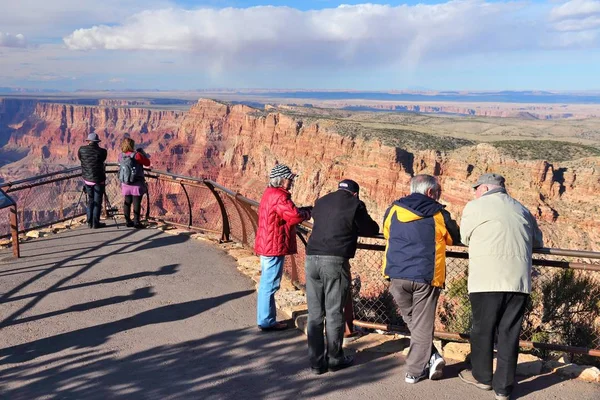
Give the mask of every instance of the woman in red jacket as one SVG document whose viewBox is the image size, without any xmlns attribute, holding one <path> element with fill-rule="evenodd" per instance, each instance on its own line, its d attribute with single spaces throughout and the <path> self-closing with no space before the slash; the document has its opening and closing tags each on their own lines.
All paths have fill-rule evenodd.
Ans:
<svg viewBox="0 0 600 400">
<path fill-rule="evenodd" d="M 278 164 L 271 170 L 269 185 L 265 191 L 260 202 L 258 214 L 259 220 L 255 243 L 255 252 L 260 256 L 261 264 L 261 276 L 258 293 L 257 316 L 258 327 L 263 330 L 282 330 L 287 328 L 287 324 L 276 321 L 276 309 L 274 296 L 280 285 L 285 255 L 296 253 L 296 225 L 310 218 L 310 208 L 297 208 L 291 200 L 290 189 L 296 176 L 286 165 Z"/>
</svg>

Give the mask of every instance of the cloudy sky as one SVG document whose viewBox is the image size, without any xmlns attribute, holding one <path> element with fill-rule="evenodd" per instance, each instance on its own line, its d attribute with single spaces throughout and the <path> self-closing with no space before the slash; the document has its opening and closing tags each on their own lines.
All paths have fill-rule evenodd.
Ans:
<svg viewBox="0 0 600 400">
<path fill-rule="evenodd" d="M 0 0 L 0 86 L 72 90 L 77 89 L 166 89 L 247 88 L 305 88 L 378 90 L 427 88 L 438 90 L 511 90 L 530 89 L 553 90 L 600 90 L 600 0 L 534 0 L 524 1 L 486 0 L 362 1 L 300 0 L 294 1 L 206 0 Z"/>
</svg>

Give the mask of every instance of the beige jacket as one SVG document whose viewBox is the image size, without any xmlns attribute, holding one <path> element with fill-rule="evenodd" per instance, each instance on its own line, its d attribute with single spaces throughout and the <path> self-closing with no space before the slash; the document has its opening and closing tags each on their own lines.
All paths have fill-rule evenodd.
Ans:
<svg viewBox="0 0 600 400">
<path fill-rule="evenodd" d="M 463 212 L 460 227 L 462 243 L 469 246 L 469 266 L 468 289 L 469 293 L 484 292 L 517 292 L 530 294 L 531 288 L 532 248 L 542 247 L 542 234 L 534 218 L 528 209 L 508 195 L 504 189 L 494 189 L 481 197 L 468 203 Z"/>
</svg>

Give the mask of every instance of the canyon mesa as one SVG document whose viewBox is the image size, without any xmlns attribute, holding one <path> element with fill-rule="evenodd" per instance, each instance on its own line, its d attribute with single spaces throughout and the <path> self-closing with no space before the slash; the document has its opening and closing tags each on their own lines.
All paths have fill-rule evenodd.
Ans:
<svg viewBox="0 0 600 400">
<path fill-rule="evenodd" d="M 246 105 L 201 99 L 187 110 L 162 109 L 122 100 L 102 100 L 96 105 L 71 104 L 20 98 L 0 98 L 0 177 L 5 181 L 78 165 L 77 151 L 90 131 L 98 133 L 109 153 L 109 161 L 116 162 L 121 138 L 127 133 L 151 155 L 152 168 L 197 177 L 208 177 L 250 198 L 259 199 L 266 184 L 268 173 L 276 162 L 287 164 L 300 174 L 293 191 L 293 200 L 300 205 L 307 205 L 335 188 L 339 179 L 352 178 L 361 184 L 361 197 L 378 221 L 392 201 L 408 193 L 408 182 L 412 175 L 422 173 L 438 175 L 443 185 L 442 201 L 459 220 L 461 211 L 473 195 L 471 185 L 480 174 L 492 171 L 506 176 L 508 191 L 536 215 L 544 232 L 546 246 L 600 251 L 600 121 L 593 119 L 551 121 L 507 118 L 501 119 L 323 109 L 292 106 L 268 106 L 260 110 Z"/>
</svg>

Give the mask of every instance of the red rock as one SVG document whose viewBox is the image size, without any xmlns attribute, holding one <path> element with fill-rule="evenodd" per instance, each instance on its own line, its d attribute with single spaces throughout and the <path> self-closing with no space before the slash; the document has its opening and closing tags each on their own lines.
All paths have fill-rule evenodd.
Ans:
<svg viewBox="0 0 600 400">
<path fill-rule="evenodd" d="M 520 161 L 503 156 L 494 146 L 484 143 L 447 152 L 428 150 L 412 152 L 387 146 L 378 141 L 338 135 L 332 121 L 323 120 L 315 121 L 303 120 L 271 110 L 261 111 L 242 105 L 229 105 L 202 99 L 187 112 L 157 111 L 138 108 L 97 107 L 40 103 L 36 105 L 5 100 L 0 102 L 0 121 L 8 121 L 16 127 L 10 132 L 9 145 L 30 149 L 25 162 L 3 168 L 4 177 L 32 175 L 40 171 L 26 169 L 40 164 L 77 164 L 76 151 L 92 129 L 99 134 L 109 152 L 109 161 L 117 161 L 118 147 L 123 134 L 128 133 L 152 155 L 153 168 L 194 176 L 211 176 L 221 184 L 257 200 L 264 189 L 269 171 L 277 161 L 287 164 L 300 174 L 293 191 L 294 200 L 299 204 L 310 204 L 317 198 L 336 188 L 337 181 L 348 176 L 361 184 L 361 197 L 378 220 L 392 201 L 408 193 L 409 172 L 439 174 L 443 187 L 442 200 L 454 216 L 459 217 L 463 206 L 474 197 L 470 184 L 482 173 L 493 171 L 506 176 L 509 192 L 528 207 L 538 218 L 550 246 L 591 250 L 600 250 L 600 209 L 597 198 L 600 193 L 600 157 L 553 164 L 543 161 Z"/>
</svg>

